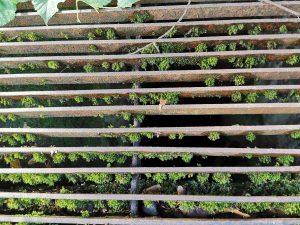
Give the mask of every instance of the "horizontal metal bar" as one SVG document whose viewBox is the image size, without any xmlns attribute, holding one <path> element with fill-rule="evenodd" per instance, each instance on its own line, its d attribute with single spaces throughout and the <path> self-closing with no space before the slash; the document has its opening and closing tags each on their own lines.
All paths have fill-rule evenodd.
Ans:
<svg viewBox="0 0 300 225">
<path fill-rule="evenodd" d="M 197 19 L 222 18 L 262 17 L 289 16 L 289 13 L 272 5 L 260 2 L 249 2 L 245 3 L 214 3 L 206 4 L 180 5 L 158 6 L 141 7 L 128 9 L 102 9 L 100 14 L 93 9 L 83 9 L 78 12 L 75 10 L 71 10 L 61 11 L 54 16 L 49 22 L 50 25 L 57 24 L 73 24 L 77 22 L 77 12 L 79 15 L 80 21 L 83 23 L 107 23 L 118 22 L 120 23 L 129 22 L 134 13 L 148 11 L 152 16 L 154 21 L 167 21 L 178 20 L 186 8 L 188 9 L 184 19 Z M 8 26 L 33 26 L 44 25 L 44 23 L 36 12 L 29 12 L 25 13 L 16 13 L 16 19 L 11 22 Z M 300 9 L 300 1 L 281 1 L 277 3 L 296 11 Z M 233 15 L 232 12 L 236 12 Z"/>
<path fill-rule="evenodd" d="M 294 149 L 260 148 L 229 148 L 225 147 L 221 148 L 207 147 L 155 147 L 141 146 L 137 147 L 128 146 L 124 147 L 0 147 L 0 154 L 19 153 L 43 153 L 47 154 L 60 153 L 89 152 L 100 153 L 119 153 L 130 152 L 139 154 L 140 153 L 191 153 L 196 155 L 217 156 L 244 156 L 250 154 L 254 156 L 264 156 L 262 155 L 274 156 L 287 155 L 300 156 L 300 149 Z"/>
<path fill-rule="evenodd" d="M 300 54 L 300 49 L 278 49 L 274 50 L 251 50 L 233 51 L 211 52 L 196 52 L 174 53 L 148 54 L 133 54 L 111 55 L 87 55 L 57 56 L 42 56 L 20 57 L 0 57 L 0 65 L 8 67 L 17 67 L 21 63 L 35 63 L 41 66 L 47 67 L 47 61 L 57 61 L 63 63 L 73 64 L 80 65 L 85 65 L 87 62 L 92 63 L 98 63 L 101 61 L 106 61 L 110 62 L 119 61 L 123 61 L 130 65 L 134 65 L 140 62 L 140 60 L 145 59 L 170 58 L 176 58 L 209 57 L 217 57 L 220 59 L 226 59 L 233 56 L 239 57 L 258 56 L 266 56 L 267 59 L 271 61 L 282 60 L 286 60 L 289 56 L 294 55 Z"/>
<path fill-rule="evenodd" d="M 75 137 L 98 138 L 102 135 L 126 135 L 132 133 L 146 133 L 148 132 L 156 134 L 158 136 L 167 136 L 171 134 L 182 134 L 186 136 L 205 136 L 209 135 L 209 133 L 214 131 L 219 132 L 223 135 L 227 136 L 244 135 L 248 134 L 248 132 L 253 132 L 258 135 L 287 135 L 292 132 L 300 130 L 300 125 L 265 125 L 249 126 L 236 125 L 232 126 L 228 126 L 190 127 L 166 127 L 132 128 L 0 128 L 0 134 L 7 135 L 28 133 L 45 136 L 54 137 Z"/>
<path fill-rule="evenodd" d="M 44 91 L 24 91 L 4 92 L 0 92 L 0 98 L 22 99 L 23 98 L 29 96 L 40 99 L 72 98 L 77 96 L 88 97 L 88 98 L 97 97 L 113 96 L 126 97 L 133 93 L 139 95 L 146 95 L 152 93 L 156 94 L 165 93 L 177 93 L 181 97 L 200 97 L 223 96 L 231 96 L 232 93 L 236 92 L 247 93 L 251 92 L 262 93 L 268 90 L 274 90 L 281 93 L 300 90 L 300 85 L 257 85 L 253 86 L 226 86 L 204 87 L 181 87 L 159 88 L 118 89 L 100 89 L 78 90 L 66 90 Z"/>
<path fill-rule="evenodd" d="M 55 200 L 59 199 L 74 200 L 125 200 L 123 201 L 132 200 L 139 200 L 162 201 L 194 201 L 223 202 L 242 203 L 246 202 L 253 203 L 261 202 L 284 203 L 296 203 L 300 202 L 300 196 L 223 196 L 201 195 L 165 195 L 143 194 L 66 194 L 44 193 L 38 193 L 6 192 L 0 192 L 0 198 L 18 198 L 41 199 L 51 199 Z"/>
<path fill-rule="evenodd" d="M 41 26 L 21 27 L 0 27 L 0 32 L 4 32 L 7 37 L 14 37 L 20 35 L 21 32 L 33 32 L 43 37 L 53 39 L 60 39 L 64 38 L 61 33 L 66 34 L 71 38 L 77 39 L 78 38 L 86 38 L 89 32 L 94 32 L 96 28 L 106 29 L 108 28 L 112 28 L 116 31 L 117 35 L 125 37 L 128 36 L 153 36 L 153 33 L 159 33 L 166 30 L 175 25 L 175 22 L 158 22 L 154 23 L 121 24 L 86 24 L 64 25 Z M 297 18 L 283 18 L 261 19 L 250 19 L 218 20 L 190 21 L 183 22 L 176 24 L 177 32 L 182 34 L 188 32 L 193 27 L 200 27 L 206 30 L 210 33 L 227 33 L 227 27 L 234 24 L 244 24 L 245 30 L 250 29 L 255 25 L 260 25 L 264 31 L 274 32 L 277 29 L 282 25 L 286 25 L 290 29 L 296 29 L 299 22 Z"/>
<path fill-rule="evenodd" d="M 284 173 L 300 173 L 300 166 L 277 166 L 269 167 L 265 166 L 263 167 L 92 167 L 70 168 L 0 168 L 0 174 L 59 174 L 96 173 L 108 173 L 112 174 L 119 173 L 143 174 L 150 173 L 227 173 L 236 174 L 259 173 L 265 172 Z"/>
<path fill-rule="evenodd" d="M 243 104 L 197 104 L 175 105 L 166 105 L 162 107 L 155 105 L 144 105 L 100 106 L 84 106 L 62 107 L 53 107 L 21 108 L 0 108 L 0 115 L 7 115 L 12 114 L 17 116 L 30 118 L 51 117 L 87 117 L 101 115 L 116 115 L 125 112 L 136 114 L 155 115 L 224 115 L 259 114 L 296 114 L 300 113 L 300 103 L 253 103 L 247 104 L 241 103 Z"/>
<path fill-rule="evenodd" d="M 250 219 L 205 219 L 199 218 L 195 219 L 183 218 L 157 218 L 153 217 L 149 218 L 139 218 L 117 217 L 96 217 L 86 218 L 78 217 L 56 216 L 43 216 L 41 217 L 29 216 L 0 215 L 0 222 L 12 222 L 19 223 L 17 222 L 36 223 L 44 223 L 67 224 L 100 224 L 123 225 L 155 225 L 159 224 L 170 225 L 228 225 L 237 225 L 241 224 L 246 225 L 270 225 L 268 224 L 277 225 L 294 225 L 300 223 L 300 218 L 272 218 Z"/>
<path fill-rule="evenodd" d="M 91 52 L 90 45 L 96 46 L 97 48 L 96 53 L 111 53 L 124 52 L 124 48 L 129 47 L 140 47 L 145 45 L 154 41 L 156 39 L 123 39 L 121 40 L 76 40 L 54 41 L 19 42 L 4 42 L 0 43 L 0 52 L 5 55 L 24 54 L 22 53 L 31 54 L 70 53 L 87 53 Z M 275 41 L 279 44 L 287 47 L 296 45 L 300 43 L 300 34 L 268 34 L 264 35 L 250 35 L 228 36 L 215 36 L 207 37 L 185 38 L 169 38 L 156 40 L 156 43 L 171 43 L 183 45 L 188 48 L 195 48 L 200 43 L 205 43 L 209 45 L 213 45 L 221 43 L 226 43 L 242 41 L 248 41 L 258 47 L 264 47 L 266 50 L 266 42 L 271 41 Z"/>
<path fill-rule="evenodd" d="M 242 75 L 249 79 L 257 78 L 264 80 L 277 80 L 300 79 L 300 67 L 290 67 L 286 68 L 264 68 L 242 69 L 225 69 L 203 70 L 184 70 L 162 71 L 141 71 L 119 72 L 82 73 L 43 73 L 21 74 L 1 74 L 0 79 L 0 84 L 7 85 L 23 85 L 44 83 L 49 84 L 83 84 L 106 83 L 123 83 L 146 82 L 185 82 L 202 81 L 211 76 L 214 76 L 219 79 L 227 81 L 232 79 L 236 75 Z"/>
</svg>

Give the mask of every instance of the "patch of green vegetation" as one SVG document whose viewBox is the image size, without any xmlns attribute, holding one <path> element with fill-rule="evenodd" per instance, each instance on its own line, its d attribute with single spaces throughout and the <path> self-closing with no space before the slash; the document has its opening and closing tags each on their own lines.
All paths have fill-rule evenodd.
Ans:
<svg viewBox="0 0 300 225">
<path fill-rule="evenodd" d="M 246 136 L 246 141 L 247 139 L 250 143 L 251 142 L 255 141 L 256 137 L 256 135 L 252 132 L 248 132 L 248 134 Z"/>
<path fill-rule="evenodd" d="M 129 20 L 133 23 L 143 23 L 151 21 L 153 18 L 153 17 L 149 12 L 145 11 L 141 13 L 139 12 L 135 13 L 133 17 Z"/>
<path fill-rule="evenodd" d="M 55 61 L 48 61 L 48 63 L 47 64 L 49 69 L 56 70 L 60 68 L 59 62 Z"/>
<path fill-rule="evenodd" d="M 244 29 L 244 25 L 243 24 L 239 24 L 237 25 L 232 25 L 227 28 L 227 34 L 231 36 L 231 35 L 235 35 L 239 33 L 238 32 L 243 30 Z"/>
<path fill-rule="evenodd" d="M 209 140 L 214 141 L 221 139 L 220 138 L 220 133 L 216 131 L 213 131 L 209 133 L 208 138 Z"/>
</svg>

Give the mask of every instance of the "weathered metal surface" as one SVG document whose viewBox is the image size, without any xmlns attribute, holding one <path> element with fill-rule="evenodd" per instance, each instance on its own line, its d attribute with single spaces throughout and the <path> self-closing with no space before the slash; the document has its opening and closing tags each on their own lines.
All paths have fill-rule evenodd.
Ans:
<svg viewBox="0 0 300 225">
<path fill-rule="evenodd" d="M 94 53 L 121 53 L 125 52 L 125 48 L 136 47 L 142 47 L 149 43 L 153 42 L 154 39 L 123 39 L 119 40 L 81 40 L 49 41 L 27 42 L 6 42 L 0 43 L 0 53 L 6 55 L 25 54 L 42 54 L 46 55 L 48 54 L 63 53 L 67 54 L 76 53 L 91 53 L 90 46 L 96 46 L 97 48 Z M 157 44 L 164 43 L 171 43 L 184 45 L 187 48 L 195 48 L 200 43 L 205 43 L 209 45 L 214 45 L 222 43 L 227 43 L 245 41 L 254 45 L 259 48 L 267 49 L 267 41 L 274 41 L 280 45 L 284 45 L 288 48 L 300 44 L 300 34 L 268 34 L 266 35 L 249 35 L 227 36 L 198 37 L 194 38 L 170 38 L 160 39 L 156 41 Z"/>
<path fill-rule="evenodd" d="M 136 128 L 0 128 L 0 134 L 7 135 L 28 133 L 52 137 L 81 137 L 98 138 L 102 135 L 125 135 L 131 133 L 143 133 L 150 132 L 155 134 L 158 136 L 167 136 L 171 134 L 182 134 L 186 136 L 207 136 L 211 132 L 215 131 L 227 136 L 244 135 L 248 134 L 249 132 L 253 132 L 257 135 L 287 135 L 292 132 L 300 130 L 300 125 L 263 125 L 251 126 L 233 125 L 235 126 L 230 126 L 188 127 L 158 127 Z"/>
<path fill-rule="evenodd" d="M 123 225 L 155 225 L 159 224 L 170 225 L 241 225 L 239 224 L 248 225 L 270 225 L 268 224 L 277 225 L 294 225 L 300 223 L 300 219 L 296 218 L 273 218 L 251 219 L 212 219 L 214 220 L 197 218 L 198 219 L 179 218 L 173 219 L 169 218 L 157 218 L 153 217 L 149 218 L 139 218 L 117 217 L 110 218 L 108 217 L 98 217 L 85 218 L 79 217 L 45 216 L 41 217 L 27 216 L 22 216 L 0 215 L 0 222 L 16 222 L 39 223 L 44 223 L 67 224 L 100 224 Z"/>
<path fill-rule="evenodd" d="M 0 66 L 11 68 L 15 68 L 21 63 L 33 63 L 38 65 L 42 67 L 47 67 L 47 61 L 57 61 L 63 63 L 80 66 L 86 65 L 84 64 L 88 63 L 99 63 L 104 61 L 111 62 L 122 61 L 129 65 L 135 65 L 143 59 L 171 58 L 187 58 L 200 57 L 198 58 L 207 57 L 217 57 L 222 60 L 227 59 L 233 56 L 239 57 L 258 56 L 265 56 L 267 60 L 272 61 L 279 61 L 286 60 L 289 56 L 294 55 L 300 55 L 300 49 L 278 49 L 274 50 L 245 50 L 237 51 L 203 52 L 196 52 L 174 53 L 147 54 L 131 54 L 109 55 L 81 55 L 59 56 L 42 56 L 20 57 L 0 57 Z"/>
<path fill-rule="evenodd" d="M 254 92 L 259 93 L 263 93 L 268 90 L 274 90 L 280 93 L 283 93 L 291 91 L 296 91 L 300 90 L 300 85 L 256 85 L 254 86 L 226 86 L 204 87 L 181 87 L 159 88 L 149 88 L 127 89 L 100 89 L 78 90 L 67 90 L 45 91 L 39 91 L 5 92 L 0 92 L 0 98 L 19 99 L 29 96 L 40 99 L 72 98 L 77 96 L 81 96 L 90 98 L 95 97 L 115 96 L 122 97 L 128 97 L 132 93 L 139 95 L 146 95 L 152 93 L 156 94 L 163 93 L 178 93 L 179 96 L 184 98 L 193 97 L 201 97 L 224 96 L 231 96 L 232 93 L 236 92 L 247 93 Z"/>
<path fill-rule="evenodd" d="M 116 8 L 108 9 L 104 9 L 99 13 L 92 9 L 84 9 L 79 11 L 79 17 L 82 23 L 104 23 L 121 22 L 119 23 L 129 22 L 134 13 L 147 11 L 152 15 L 154 21 L 159 21 L 178 20 L 186 8 L 188 8 L 187 13 L 184 19 L 193 19 L 226 18 L 261 17 L 290 16 L 290 13 L 287 12 L 272 5 L 260 2 L 247 2 L 245 3 L 219 3 L 186 5 L 155 6 L 126 9 L 120 9 Z M 7 26 L 33 26 L 44 25 L 42 18 L 35 12 L 30 12 L 26 13 L 17 13 L 16 18 Z M 77 23 L 77 10 L 69 10 L 67 11 L 62 11 L 56 14 L 49 22 L 50 25 L 57 24 L 73 24 Z M 277 3 L 296 11 L 300 10 L 300 1 L 281 1 Z"/>
<path fill-rule="evenodd" d="M 244 156 L 248 154 L 255 156 L 261 156 L 265 155 L 272 156 L 287 155 L 300 156 L 300 149 L 294 149 L 260 148 L 229 148 L 225 147 L 221 148 L 207 147 L 159 147 L 139 146 L 137 147 L 128 146 L 124 147 L 0 147 L 0 154 L 17 153 L 43 153 L 47 154 L 60 153 L 88 152 L 105 153 L 122 153 L 126 152 L 143 153 L 190 153 L 198 155 L 215 156 Z"/>
<path fill-rule="evenodd" d="M 161 108 L 157 105 L 133 105 L 111 106 L 82 106 L 60 107 L 54 107 L 22 108 L 0 108 L 0 115 L 7 115 L 12 114 L 21 117 L 33 118 L 48 117 L 88 117 L 100 115 L 115 115 L 120 114 L 123 112 L 128 112 L 133 114 L 156 115 L 219 115 L 264 114 L 300 114 L 300 103 L 257 103 L 255 104 L 198 104 L 176 105 L 166 105 Z"/>
<path fill-rule="evenodd" d="M 47 84 L 80 84 L 113 83 L 156 82 L 184 82 L 203 81 L 208 77 L 213 76 L 221 80 L 231 80 L 236 75 L 242 75 L 248 78 L 258 78 L 264 80 L 277 80 L 300 79 L 300 67 L 291 67 L 287 68 L 264 68 L 242 69 L 224 69 L 202 70 L 184 70 L 162 71 L 140 71 L 120 72 L 86 73 L 44 73 L 22 74 L 0 74 L 0 84 L 11 85 L 22 85 L 46 83 Z"/>
<path fill-rule="evenodd" d="M 6 192 L 0 192 L 0 198 L 18 198 L 41 199 L 56 199 L 77 200 L 109 200 L 140 200 L 163 201 L 194 201 L 225 202 L 234 202 L 236 203 L 251 202 L 255 203 L 260 202 L 285 203 L 289 203 L 293 202 L 297 203 L 300 202 L 300 196 L 224 196 L 202 195 L 171 195 L 137 194 L 67 194 L 45 193 L 38 193 Z"/>
<path fill-rule="evenodd" d="M 174 22 L 160 22 L 158 23 L 148 23 L 126 24 L 86 24 L 64 25 L 42 26 L 20 27 L 0 27 L 0 32 L 2 32 L 9 37 L 14 37 L 23 32 L 33 32 L 45 38 L 56 39 L 60 39 L 64 38 L 62 34 L 67 34 L 72 39 L 87 39 L 87 34 L 90 32 L 94 32 L 96 28 L 106 29 L 109 28 L 113 28 L 119 36 L 125 37 L 128 36 L 132 37 L 133 36 L 151 36 L 161 34 L 166 31 L 176 23 Z M 289 30 L 293 30 L 297 29 L 299 20 L 294 18 L 283 18 L 261 19 L 252 19 L 218 20 L 190 21 L 182 22 L 176 25 L 179 34 L 183 34 L 189 31 L 193 27 L 201 27 L 209 32 L 218 34 L 227 33 L 227 27 L 234 24 L 244 24 L 244 29 L 251 29 L 253 26 L 258 25 L 266 32 L 276 32 L 281 25 L 286 25 Z"/>
<path fill-rule="evenodd" d="M 300 218 L 272 218 L 250 219 L 210 219 L 203 219 L 199 218 L 195 219 L 183 218 L 157 218 L 153 217 L 149 218 L 140 218 L 118 217 L 93 217 L 89 218 L 60 216 L 44 216 L 40 217 L 30 216 L 20 216 L 4 215 L 0 215 L 0 222 L 13 222 L 42 223 L 69 224 L 100 224 L 123 225 L 155 225 L 159 224 L 170 225 L 241 225 L 239 224 L 248 225 L 288 225 L 294 225 L 300 223 Z"/>
</svg>

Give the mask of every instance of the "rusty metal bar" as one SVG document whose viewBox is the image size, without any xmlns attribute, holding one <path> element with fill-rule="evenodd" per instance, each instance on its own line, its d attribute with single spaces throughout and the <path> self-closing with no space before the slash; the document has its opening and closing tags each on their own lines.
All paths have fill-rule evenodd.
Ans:
<svg viewBox="0 0 300 225">
<path fill-rule="evenodd" d="M 229 81 L 236 75 L 242 75 L 249 79 L 257 78 L 264 80 L 277 80 L 300 79 L 300 67 L 289 67 L 287 68 L 264 68 L 242 69 L 225 69 L 203 70 L 184 70 L 162 71 L 141 71 L 119 72 L 85 73 L 43 73 L 21 74 L 1 74 L 0 79 L 0 84 L 5 85 L 24 85 L 44 83 L 49 84 L 83 84 L 106 83 L 122 83 L 145 82 L 184 82 L 203 81 L 208 77 L 213 76 L 221 80 Z"/>
<path fill-rule="evenodd" d="M 155 225 L 159 224 L 170 225 L 228 225 L 252 225 L 256 224 L 261 225 L 267 225 L 271 224 L 276 225 L 294 225 L 300 223 L 300 218 L 272 218 L 250 219 L 203 219 L 199 218 L 195 219 L 183 218 L 158 218 L 154 217 L 146 218 L 139 218 L 117 217 L 93 217 L 89 218 L 60 216 L 44 216 L 40 217 L 30 216 L 0 215 L 0 222 L 12 222 L 19 223 L 17 222 L 36 223 L 44 223 L 67 224 L 96 224 L 127 225 Z"/>
<path fill-rule="evenodd" d="M 111 106 L 83 106 L 61 107 L 53 107 L 21 108 L 0 108 L 0 115 L 7 115 L 12 114 L 17 116 L 30 118 L 51 117 L 88 117 L 100 115 L 115 115 L 123 112 L 127 112 L 135 114 L 156 115 L 230 115 L 253 114 L 296 114 L 300 113 L 300 103 L 252 103 L 248 104 L 243 103 L 239 104 L 198 104 L 176 105 L 166 105 L 161 108 L 157 105 L 133 105 Z"/>
<path fill-rule="evenodd" d="M 294 149 L 260 148 L 229 148 L 225 147 L 221 148 L 209 147 L 155 147 L 141 146 L 135 147 L 130 146 L 122 147 L 0 147 L 0 154 L 19 153 L 42 153 L 46 154 L 61 153 L 87 152 L 96 153 L 117 153 L 121 154 L 125 152 L 140 153 L 191 153 L 196 155 L 217 156 L 244 156 L 250 154 L 254 156 L 265 156 L 263 155 L 274 156 L 287 155 L 300 156 L 300 149 Z"/>
<path fill-rule="evenodd" d="M 88 53 L 92 51 L 88 48 L 92 45 L 97 47 L 96 53 L 111 53 L 124 52 L 125 47 L 140 47 L 152 42 L 155 39 L 123 39 L 119 40 L 76 40 L 54 41 L 21 42 L 6 42 L 0 43 L 0 50 L 1 54 L 9 55 L 22 54 L 33 54 L 68 53 Z M 213 45 L 221 43 L 227 43 L 241 41 L 248 41 L 257 46 L 266 48 L 266 42 L 271 41 L 275 41 L 279 44 L 287 47 L 296 45 L 300 43 L 300 34 L 267 34 L 265 35 L 250 35 L 228 36 L 215 36 L 207 37 L 185 38 L 169 38 L 157 40 L 156 43 L 168 43 L 181 44 L 189 48 L 195 48 L 200 43 L 205 43 L 209 45 Z"/>
<path fill-rule="evenodd" d="M 294 55 L 300 54 L 300 49 L 278 49 L 274 50 L 251 50 L 233 51 L 211 52 L 196 52 L 174 53 L 148 54 L 136 54 L 127 55 L 129 54 L 111 55 L 86 55 L 56 56 L 42 56 L 20 57 L 0 57 L 0 65 L 7 67 L 17 67 L 21 63 L 34 63 L 39 65 L 43 67 L 47 67 L 47 61 L 57 61 L 63 63 L 71 64 L 79 66 L 83 66 L 87 63 L 97 63 L 105 61 L 112 62 L 119 61 L 123 61 L 130 65 L 135 65 L 144 59 L 171 58 L 187 58 L 200 57 L 198 58 L 207 57 L 217 57 L 223 60 L 233 56 L 239 57 L 258 56 L 265 56 L 268 60 L 273 61 L 277 61 L 286 60 L 289 56 Z"/>
<path fill-rule="evenodd" d="M 281 93 L 292 91 L 296 91 L 300 90 L 300 85 L 256 85 L 254 86 L 226 86 L 204 87 L 182 87 L 160 88 L 149 88 L 127 89 L 100 89 L 78 90 L 66 90 L 44 91 L 1 92 L 0 93 L 0 98 L 7 98 L 19 100 L 27 96 L 29 96 L 40 99 L 72 98 L 77 96 L 81 96 L 89 98 L 96 97 L 115 96 L 124 97 L 128 97 L 132 93 L 139 95 L 146 95 L 152 93 L 156 94 L 163 93 L 171 93 L 169 92 L 177 93 L 181 97 L 185 98 L 194 97 L 200 97 L 223 96 L 231 96 L 232 93 L 236 92 L 247 93 L 254 92 L 258 93 L 262 93 L 268 90 L 274 90 Z"/>
<path fill-rule="evenodd" d="M 21 32 L 33 32 L 43 37 L 51 39 L 63 39 L 62 33 L 68 35 L 71 39 L 86 38 L 89 32 L 94 32 L 96 28 L 106 29 L 109 28 L 113 28 L 119 36 L 152 36 L 154 32 L 157 34 L 167 30 L 175 24 L 175 22 L 158 22 L 156 23 L 123 24 L 87 24 L 64 25 L 42 26 L 20 27 L 0 27 L 0 32 L 2 32 L 9 37 L 14 37 L 20 35 Z M 264 31 L 273 32 L 278 29 L 282 25 L 286 25 L 288 29 L 294 30 L 298 28 L 298 18 L 282 18 L 260 19 L 252 19 L 218 20 L 190 21 L 182 22 L 176 26 L 178 33 L 183 34 L 189 31 L 193 27 L 200 27 L 206 30 L 210 33 L 227 33 L 227 27 L 236 24 L 244 24 L 244 30 L 251 29 L 254 25 L 260 25 Z"/>
<path fill-rule="evenodd" d="M 0 222 L 11 222 L 42 223 L 69 224 L 96 224 L 127 225 L 155 225 L 159 224 L 170 225 L 227 225 L 252 225 L 256 224 L 261 225 L 267 225 L 271 224 L 276 225 L 294 225 L 300 223 L 300 218 L 272 218 L 250 219 L 203 219 L 199 218 L 195 219 L 183 218 L 168 218 L 157 218 L 153 217 L 149 218 L 139 218 L 117 217 L 94 217 L 90 218 L 58 216 L 41 216 L 43 217 L 25 216 L 0 215 Z"/>
<path fill-rule="evenodd" d="M 17 198 L 40 199 L 51 199 L 56 200 L 60 199 L 73 200 L 90 200 L 94 201 L 99 200 L 121 200 L 125 201 L 130 200 L 139 200 L 162 201 L 196 201 L 223 202 L 242 203 L 246 202 L 253 203 L 261 202 L 284 203 L 300 203 L 300 196 L 224 196 L 202 195 L 172 195 L 138 194 L 67 194 L 45 193 L 36 193 L 8 192 L 0 192 L 0 198 Z"/>
<path fill-rule="evenodd" d="M 102 136 L 110 135 L 117 136 L 122 135 L 126 135 L 132 133 L 146 133 L 148 132 L 156 134 L 158 136 L 167 136 L 171 134 L 182 134 L 186 136 L 205 136 L 209 135 L 209 133 L 214 131 L 219 132 L 223 135 L 227 136 L 244 135 L 248 134 L 248 132 L 253 132 L 258 135 L 287 135 L 292 132 L 300 130 L 300 125 L 265 125 L 249 126 L 236 125 L 232 126 L 228 126 L 192 127 L 166 127 L 132 128 L 0 128 L 0 134 L 6 135 L 31 133 L 32 134 L 53 137 L 77 137 L 94 138 L 98 138 Z"/>
<path fill-rule="evenodd" d="M 126 9 L 121 10 L 117 9 L 104 9 L 99 13 L 92 9 L 84 9 L 79 11 L 79 16 L 82 23 L 107 23 L 118 22 L 120 23 L 129 22 L 129 18 L 133 16 L 134 13 L 147 11 L 152 15 L 154 21 L 167 21 L 178 20 L 187 6 L 188 10 L 184 19 L 198 19 L 221 18 L 261 17 L 290 16 L 289 13 L 276 7 L 275 6 L 260 2 L 247 2 L 245 3 L 222 3 L 200 4 L 194 4 L 189 6 L 183 5 L 155 6 Z M 17 13 L 16 18 L 7 26 L 35 26 L 44 25 L 44 23 L 36 12 L 31 12 L 27 13 Z M 73 24 L 77 23 L 77 10 L 67 10 L 57 13 L 49 22 L 50 25 L 59 24 Z M 300 9 L 300 1 L 281 1 L 277 3 L 296 11 Z"/>
</svg>

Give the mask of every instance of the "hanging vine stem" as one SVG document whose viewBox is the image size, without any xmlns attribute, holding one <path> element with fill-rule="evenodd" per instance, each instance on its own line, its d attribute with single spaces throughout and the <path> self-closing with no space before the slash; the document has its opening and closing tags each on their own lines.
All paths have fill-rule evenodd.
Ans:
<svg viewBox="0 0 300 225">
<path fill-rule="evenodd" d="M 294 15 L 295 16 L 300 20 L 300 13 L 290 9 L 280 4 L 274 2 L 270 0 L 260 0 L 258 1 L 262 2 L 272 5 L 285 11 L 289 13 Z"/>
<path fill-rule="evenodd" d="M 182 15 L 181 16 L 169 30 L 162 35 L 157 38 L 157 39 L 143 47 L 138 49 L 135 51 L 131 53 L 128 54 L 132 55 L 130 54 L 136 54 L 152 45 L 155 47 L 158 52 L 160 52 L 160 51 L 156 43 L 159 40 L 167 36 L 178 24 L 182 21 L 186 14 L 188 10 L 188 6 L 190 5 L 192 0 L 188 0 L 188 2 Z"/>
</svg>

